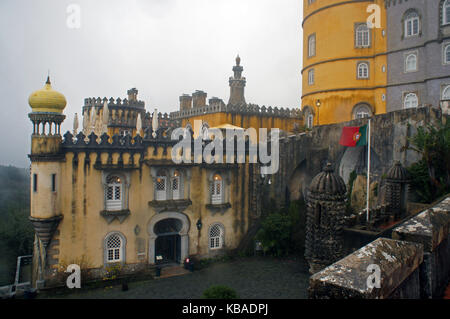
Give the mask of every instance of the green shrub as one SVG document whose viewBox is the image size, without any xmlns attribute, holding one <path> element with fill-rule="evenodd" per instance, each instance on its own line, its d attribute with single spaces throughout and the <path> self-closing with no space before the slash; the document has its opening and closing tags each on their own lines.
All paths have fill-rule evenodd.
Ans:
<svg viewBox="0 0 450 319">
<path fill-rule="evenodd" d="M 270 214 L 263 220 L 261 224 L 261 228 L 258 232 L 255 239 L 261 241 L 264 251 L 272 254 L 276 256 L 286 255 L 289 254 L 290 243 L 291 237 L 292 223 L 289 215 L 284 213 L 277 212 Z"/>
<path fill-rule="evenodd" d="M 235 290 L 229 287 L 220 285 L 216 285 L 218 286 L 212 286 L 204 291 L 202 297 L 202 298 L 207 299 L 237 299 L 239 298 Z"/>
</svg>

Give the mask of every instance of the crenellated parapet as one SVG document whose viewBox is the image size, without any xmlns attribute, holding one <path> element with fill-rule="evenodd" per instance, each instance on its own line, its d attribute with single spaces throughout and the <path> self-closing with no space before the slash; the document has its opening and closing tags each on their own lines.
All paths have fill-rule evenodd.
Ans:
<svg viewBox="0 0 450 319">
<path fill-rule="evenodd" d="M 212 105 L 207 105 L 203 107 L 192 108 L 170 113 L 170 118 L 175 120 L 176 119 L 181 119 L 190 117 L 223 112 L 227 113 L 245 115 L 253 115 L 262 117 L 289 118 L 301 118 L 301 112 L 299 109 L 281 108 L 269 106 L 260 106 L 256 104 L 244 104 L 234 105 L 230 104 L 226 105 L 220 99 L 221 103 L 216 103 Z"/>
</svg>

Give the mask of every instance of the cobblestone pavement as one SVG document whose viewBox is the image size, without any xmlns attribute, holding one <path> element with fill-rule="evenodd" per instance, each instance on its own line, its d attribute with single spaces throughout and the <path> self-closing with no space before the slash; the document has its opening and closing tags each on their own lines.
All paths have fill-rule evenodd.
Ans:
<svg viewBox="0 0 450 319">
<path fill-rule="evenodd" d="M 122 291 L 120 286 L 109 288 L 101 288 L 93 290 L 81 290 L 67 295 L 51 296 L 55 298 L 146 298 L 169 299 L 194 299 L 201 298 L 203 291 L 212 285 L 225 285 L 235 289 L 241 299 L 257 298 L 266 299 L 300 299 L 307 298 L 307 290 L 309 279 L 308 269 L 304 259 L 286 258 L 279 259 L 270 257 L 248 257 L 236 259 L 232 261 L 216 263 L 204 269 L 181 276 L 137 282 L 129 283 L 129 291 Z"/>
</svg>

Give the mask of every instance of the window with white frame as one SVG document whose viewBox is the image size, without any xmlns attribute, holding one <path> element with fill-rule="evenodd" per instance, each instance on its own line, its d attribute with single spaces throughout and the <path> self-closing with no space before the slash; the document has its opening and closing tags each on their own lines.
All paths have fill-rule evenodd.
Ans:
<svg viewBox="0 0 450 319">
<path fill-rule="evenodd" d="M 218 174 L 214 174 L 213 179 L 211 193 L 211 203 L 214 204 L 222 204 L 223 202 L 223 181 L 222 177 Z"/>
<path fill-rule="evenodd" d="M 123 207 L 122 202 L 123 204 L 123 183 L 122 179 L 118 176 L 114 175 L 109 175 L 106 180 L 106 187 L 105 191 L 106 203 L 106 210 L 110 211 L 121 210 Z"/>
<path fill-rule="evenodd" d="M 368 79 L 369 77 L 369 67 L 368 63 L 364 62 L 360 63 L 358 63 L 357 70 L 357 78 L 360 79 Z"/>
<path fill-rule="evenodd" d="M 166 200 L 167 198 L 167 177 L 165 171 L 160 170 L 157 174 L 155 186 L 156 200 Z"/>
<path fill-rule="evenodd" d="M 446 43 L 448 44 L 445 44 L 443 52 L 443 63 L 446 64 L 450 64 L 450 43 Z"/>
<path fill-rule="evenodd" d="M 310 35 L 308 39 L 308 57 L 312 57 L 316 55 L 316 35 L 314 34 L 312 35 Z"/>
<path fill-rule="evenodd" d="M 418 98 L 416 94 L 414 93 L 409 93 L 405 95 L 404 100 L 404 107 L 405 109 L 410 108 L 414 108 L 418 107 Z"/>
<path fill-rule="evenodd" d="M 223 234 L 223 230 L 220 224 L 215 224 L 210 227 L 209 234 L 209 248 L 212 249 L 218 249 L 222 248 L 223 244 L 223 238 L 222 240 Z"/>
<path fill-rule="evenodd" d="M 415 53 L 410 53 L 405 56 L 405 72 L 413 72 L 417 71 L 417 54 Z"/>
<path fill-rule="evenodd" d="M 356 41 L 356 47 L 363 48 L 369 47 L 370 45 L 370 33 L 369 29 L 366 24 L 361 24 L 356 27 L 355 33 Z"/>
<path fill-rule="evenodd" d="M 443 89 L 442 93 L 442 97 L 441 100 L 450 100 L 450 85 L 448 85 Z"/>
<path fill-rule="evenodd" d="M 109 263 L 119 262 L 123 261 L 124 253 L 123 254 L 124 243 L 122 238 L 119 234 L 115 233 L 113 233 L 107 237 L 105 242 L 106 246 L 105 248 L 106 250 L 106 261 Z"/>
<path fill-rule="evenodd" d="M 415 11 L 411 11 L 405 15 L 404 24 L 405 31 L 404 29 L 404 31 L 405 37 L 409 37 L 414 36 L 419 34 L 420 30 L 420 19 L 419 14 Z"/>
<path fill-rule="evenodd" d="M 308 72 L 308 83 L 309 85 L 313 85 L 315 80 L 315 73 L 314 69 L 310 69 Z"/>
<path fill-rule="evenodd" d="M 443 2 L 442 7 L 442 24 L 445 25 L 450 24 L 450 0 L 447 0 Z"/>
<path fill-rule="evenodd" d="M 172 179 L 172 196 L 174 200 L 180 199 L 182 198 L 181 193 L 181 183 L 180 172 L 177 170 L 175 170 Z"/>
</svg>

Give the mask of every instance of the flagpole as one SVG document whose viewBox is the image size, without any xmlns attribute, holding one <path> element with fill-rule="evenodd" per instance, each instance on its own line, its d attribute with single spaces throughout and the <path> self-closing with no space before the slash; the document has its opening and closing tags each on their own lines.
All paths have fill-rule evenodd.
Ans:
<svg viewBox="0 0 450 319">
<path fill-rule="evenodd" d="M 370 188 L 370 164 L 371 144 L 371 120 L 369 117 L 368 124 L 368 136 L 367 134 L 368 142 L 368 147 L 367 172 L 367 181 L 366 200 L 366 212 L 367 224 L 369 221 L 369 208 Z"/>
</svg>

